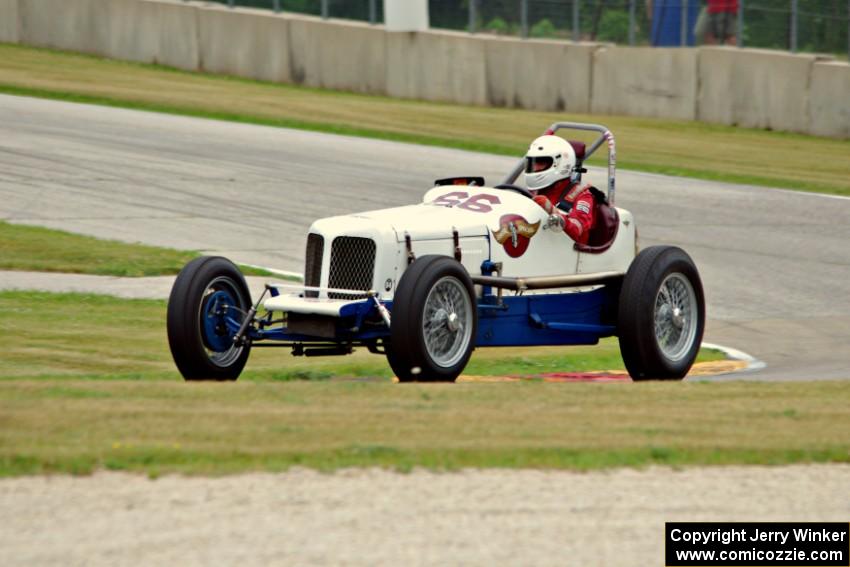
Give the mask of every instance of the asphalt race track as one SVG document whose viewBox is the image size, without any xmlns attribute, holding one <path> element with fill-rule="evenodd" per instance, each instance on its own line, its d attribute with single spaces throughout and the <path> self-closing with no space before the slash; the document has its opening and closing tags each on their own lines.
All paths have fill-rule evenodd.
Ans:
<svg viewBox="0 0 850 567">
<path fill-rule="evenodd" d="M 0 95 L 0 219 L 110 238 L 221 254 L 242 262 L 300 272 L 306 229 L 318 217 L 417 202 L 437 177 L 481 173 L 492 183 L 500 180 L 516 159 L 460 151 Z M 681 246 L 695 258 L 706 288 L 709 318 L 706 340 L 743 350 L 766 362 L 768 368 L 744 376 L 761 379 L 807 379 L 850 378 L 850 199 L 623 171 L 618 174 L 617 204 L 636 213 L 642 246 L 665 243 Z M 593 170 L 588 178 L 602 187 L 605 175 Z"/>
</svg>

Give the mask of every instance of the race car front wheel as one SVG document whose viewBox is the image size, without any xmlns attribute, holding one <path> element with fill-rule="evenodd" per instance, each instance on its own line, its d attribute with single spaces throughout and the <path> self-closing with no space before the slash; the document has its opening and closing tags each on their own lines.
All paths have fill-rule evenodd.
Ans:
<svg viewBox="0 0 850 567">
<path fill-rule="evenodd" d="M 645 380 L 649 379 L 672 380 L 684 378 L 696 358 L 701 344 L 705 322 L 705 310 L 703 289 L 697 269 L 691 258 L 680 248 L 669 246 L 655 246 L 643 250 L 633 261 L 624 279 L 620 294 L 618 314 L 618 331 L 621 354 L 627 369 L 634 380 Z"/>
<path fill-rule="evenodd" d="M 200 257 L 189 262 L 177 276 L 169 298 L 167 313 L 167 328 L 169 345 L 174 361 L 185 380 L 236 380 L 245 366 L 250 350 L 250 344 L 233 345 L 234 322 L 241 323 L 251 306 L 250 293 L 243 275 L 233 263 L 223 257 Z"/>
<path fill-rule="evenodd" d="M 477 327 L 477 311 L 472 281 L 462 265 L 450 257 L 432 255 L 419 257 L 403 274 L 394 297 L 392 311 L 391 338 L 387 351 L 388 362 L 400 381 L 454 381 L 466 366 L 473 350 Z"/>
</svg>

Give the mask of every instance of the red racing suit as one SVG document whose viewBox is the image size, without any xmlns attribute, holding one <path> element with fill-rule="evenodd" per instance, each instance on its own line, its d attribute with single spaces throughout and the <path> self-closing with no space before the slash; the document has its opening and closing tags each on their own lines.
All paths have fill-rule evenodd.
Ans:
<svg viewBox="0 0 850 567">
<path fill-rule="evenodd" d="M 533 200 L 549 214 L 559 216 L 564 220 L 563 231 L 578 244 L 587 244 L 590 232 L 595 222 L 595 201 L 589 185 L 581 185 L 566 179 L 538 191 Z"/>
</svg>

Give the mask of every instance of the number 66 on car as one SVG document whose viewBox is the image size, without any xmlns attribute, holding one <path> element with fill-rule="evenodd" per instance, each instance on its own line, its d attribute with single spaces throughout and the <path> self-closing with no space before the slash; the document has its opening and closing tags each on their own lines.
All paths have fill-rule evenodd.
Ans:
<svg viewBox="0 0 850 567">
<path fill-rule="evenodd" d="M 699 350 L 705 323 L 704 295 L 698 272 L 689 255 L 675 246 L 653 246 L 638 253 L 635 221 L 630 212 L 614 206 L 616 153 L 614 136 L 602 125 L 556 122 L 546 134 L 569 128 L 599 133 L 592 145 L 570 142 L 575 154 L 574 176 L 580 178 L 583 162 L 601 147 L 608 149 L 608 186 L 594 202 L 596 223 L 584 244 L 573 242 L 526 188 L 513 185 L 526 166 L 523 161 L 498 185 L 488 188 L 481 177 L 440 179 L 419 204 L 322 219 L 314 222 L 308 231 L 303 285 L 268 283 L 262 296 L 252 303 L 245 279 L 233 263 L 221 257 L 200 257 L 187 264 L 177 277 L 169 299 L 167 325 L 170 348 L 177 367 L 187 380 L 235 380 L 243 370 L 253 346 L 284 346 L 297 356 L 348 355 L 356 346 L 384 356 L 400 381 L 453 381 L 461 374 L 476 346 L 589 345 L 604 337 L 617 336 L 626 368 L 634 379 L 681 379 L 687 374 Z"/>
</svg>

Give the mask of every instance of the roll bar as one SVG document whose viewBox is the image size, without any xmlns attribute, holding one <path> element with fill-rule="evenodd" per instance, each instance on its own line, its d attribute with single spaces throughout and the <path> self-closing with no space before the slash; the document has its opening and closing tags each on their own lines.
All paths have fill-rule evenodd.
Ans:
<svg viewBox="0 0 850 567">
<path fill-rule="evenodd" d="M 615 191 L 615 180 L 616 158 L 615 140 L 613 134 L 604 126 L 595 124 L 568 122 L 556 122 L 545 131 L 544 135 L 552 135 L 560 129 L 568 129 L 599 132 L 600 136 L 591 145 L 586 151 L 583 161 L 588 159 L 603 143 L 607 142 L 608 150 L 608 178 L 607 197 L 610 204 L 614 205 Z M 524 170 L 525 166 L 525 159 L 523 158 L 504 180 L 502 184 L 513 184 Z"/>
</svg>

